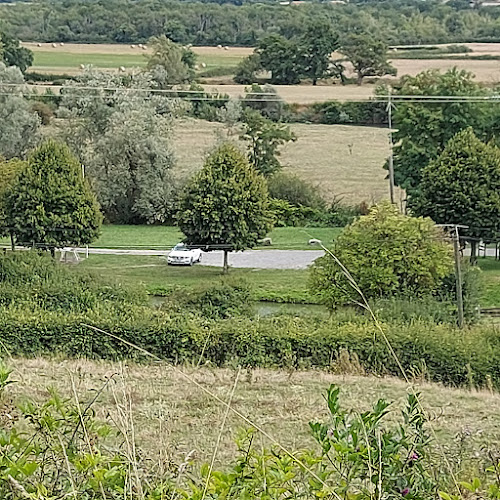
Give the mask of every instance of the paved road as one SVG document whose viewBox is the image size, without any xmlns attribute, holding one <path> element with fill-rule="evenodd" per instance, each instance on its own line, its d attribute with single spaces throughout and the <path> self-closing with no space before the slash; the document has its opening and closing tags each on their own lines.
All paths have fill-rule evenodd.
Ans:
<svg viewBox="0 0 500 500">
<path fill-rule="evenodd" d="M 305 269 L 317 258 L 323 255 L 323 250 L 249 250 L 242 252 L 233 252 L 229 254 L 229 265 L 235 268 L 285 269 Z M 154 250 L 136 250 L 114 249 L 105 249 L 89 248 L 89 254 L 131 255 L 154 256 L 166 256 L 169 252 Z M 223 251 L 214 251 L 203 254 L 202 265 L 222 267 L 223 261 Z M 85 248 L 76 249 L 81 253 L 85 253 Z"/>
<path fill-rule="evenodd" d="M 246 250 L 248 251 L 230 253 L 229 258 L 229 265 L 235 268 L 281 269 L 304 269 L 311 265 L 314 260 L 324 254 L 323 250 Z M 167 257 L 168 251 L 152 250 L 114 249 L 93 248 L 89 248 L 89 254 L 124 255 L 149 256 Z M 223 252 L 219 251 L 215 251 L 203 254 L 202 264 L 208 266 L 222 267 L 223 259 Z M 495 257 L 495 250 L 491 248 L 486 251 L 488 256 Z M 80 253 L 86 253 L 86 248 L 75 249 Z M 465 255 L 470 254 L 470 250 L 466 248 Z"/>
</svg>

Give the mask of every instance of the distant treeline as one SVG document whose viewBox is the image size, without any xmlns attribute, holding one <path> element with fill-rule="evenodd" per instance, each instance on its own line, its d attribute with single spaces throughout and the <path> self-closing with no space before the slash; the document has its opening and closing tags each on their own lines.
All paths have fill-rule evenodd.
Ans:
<svg viewBox="0 0 500 500">
<path fill-rule="evenodd" d="M 280 5 L 276 2 L 254 2 L 246 0 L 193 1 L 143 0 L 139 2 L 132 0 L 42 0 L 32 3 L 19 3 L 0 6 L 0 28 L 24 41 L 56 42 L 121 43 L 145 42 L 152 36 L 164 34 L 173 40 L 185 44 L 254 46 L 264 34 L 277 33 L 291 39 L 306 21 L 326 18 L 340 35 L 356 32 L 369 32 L 391 44 L 419 44 L 473 41 L 500 41 L 500 8 L 471 8 L 468 1 L 452 0 L 446 4 L 437 0 L 386 0 L 352 1 L 347 4 L 309 1 L 298 5 Z"/>
</svg>

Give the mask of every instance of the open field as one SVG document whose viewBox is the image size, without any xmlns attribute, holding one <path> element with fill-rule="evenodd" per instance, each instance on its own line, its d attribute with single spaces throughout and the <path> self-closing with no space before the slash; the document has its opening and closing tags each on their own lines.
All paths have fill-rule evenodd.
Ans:
<svg viewBox="0 0 500 500">
<path fill-rule="evenodd" d="M 143 67 L 147 62 L 146 55 L 151 53 L 150 49 L 144 50 L 137 46 L 133 48 L 129 45 L 95 44 L 67 44 L 54 46 L 46 43 L 40 47 L 34 43 L 24 43 L 23 45 L 34 52 L 34 63 L 31 70 L 49 73 L 54 72 L 73 74 L 78 73 L 81 64 L 87 65 L 91 64 L 99 68 L 115 70 L 122 66 L 126 68 Z M 245 57 L 253 52 L 253 49 L 233 47 L 225 49 L 219 49 L 215 47 L 193 47 L 192 49 L 198 56 L 198 65 L 204 63 L 207 69 L 218 67 L 234 67 Z"/>
<path fill-rule="evenodd" d="M 95 44 L 67 44 L 54 46 L 46 43 L 40 47 L 34 43 L 22 44 L 35 52 L 35 59 L 32 71 L 77 74 L 81 64 L 90 64 L 103 69 L 116 70 L 121 66 L 127 68 L 144 66 L 146 61 L 144 55 L 150 52 L 137 47 L 133 48 L 129 45 Z M 426 69 L 438 69 L 445 70 L 455 66 L 474 72 L 478 80 L 490 84 L 500 81 L 500 63 L 496 60 L 458 60 L 451 56 L 447 58 L 441 58 L 423 60 L 415 59 L 393 59 L 392 62 L 398 70 L 398 77 L 408 74 L 413 75 Z M 194 52 L 198 55 L 198 64 L 206 64 L 206 69 L 221 67 L 231 68 L 252 52 L 252 48 L 230 47 L 224 49 L 213 47 L 193 47 Z M 468 56 L 500 56 L 500 44 L 472 43 L 466 45 L 473 50 Z M 322 100 L 340 98 L 335 96 L 351 93 L 355 97 L 359 91 L 353 90 L 339 90 L 338 86 L 328 86 L 329 91 L 323 90 L 323 94 L 329 95 Z M 318 91 L 307 86 L 299 86 L 304 94 L 317 93 Z M 290 102 L 306 103 L 306 97 L 290 100 Z M 292 96 L 287 96 L 285 91 L 284 99 L 289 100 Z M 365 89 L 364 96 L 369 95 Z M 369 86 L 370 93 L 374 88 Z M 319 99 L 317 95 L 313 98 Z M 236 91 L 233 87 L 232 92 Z"/>
<path fill-rule="evenodd" d="M 184 238 L 178 227 L 144 225 L 140 226 L 126 225 L 103 225 L 101 237 L 90 246 L 104 248 L 155 249 L 168 250 Z M 273 241 L 273 245 L 264 248 L 269 249 L 273 248 L 299 250 L 318 249 L 307 245 L 309 238 L 321 239 L 325 244 L 331 243 L 336 235 L 340 232 L 340 228 L 285 227 L 274 229 L 269 235 Z"/>
<path fill-rule="evenodd" d="M 93 407 L 98 418 L 112 421 L 130 436 L 134 436 L 141 458 L 181 463 L 188 452 L 196 450 L 195 470 L 204 462 L 209 461 L 219 434 L 225 408 L 187 379 L 194 380 L 223 400 L 228 399 L 236 378 L 236 371 L 227 369 L 178 367 L 163 364 L 143 365 L 59 359 L 14 359 L 9 362 L 14 369 L 12 379 L 17 382 L 8 387 L 18 399 L 32 398 L 40 402 L 49 397 L 47 387 L 52 387 L 65 397 L 74 400 L 76 396 L 85 407 L 112 376 L 113 381 L 104 388 Z M 403 404 L 408 390 L 407 384 L 397 379 L 328 374 L 324 372 L 284 372 L 264 370 L 241 372 L 231 406 L 276 438 L 281 444 L 292 449 L 314 446 L 308 427 L 308 421 L 325 419 L 327 415 L 322 395 L 331 382 L 341 386 L 341 405 L 356 411 L 365 411 L 381 397 L 394 402 L 397 407 Z M 447 453 L 458 448 L 479 450 L 482 444 L 491 449 L 499 446 L 500 398 L 498 394 L 452 389 L 430 384 L 417 384 L 425 407 L 434 419 L 432 424 L 439 441 Z M 233 442 L 238 430 L 249 427 L 230 411 L 222 436 L 216 463 L 226 463 L 235 456 L 236 448 Z M 270 441 L 258 434 L 254 443 L 257 447 L 270 446 Z M 120 444 L 124 437 L 119 433 L 115 440 Z"/>
<path fill-rule="evenodd" d="M 387 130 L 382 128 L 338 125 L 326 125 L 292 124 L 291 128 L 297 136 L 297 142 L 286 144 L 282 149 L 281 162 L 286 167 L 285 171 L 293 172 L 319 188 L 327 198 L 340 197 L 346 202 L 353 203 L 378 201 L 388 197 L 388 184 L 383 166 L 389 154 Z M 212 149 L 221 136 L 225 136 L 224 126 L 219 123 L 190 119 L 178 121 L 174 129 L 174 149 L 178 162 L 178 170 L 181 175 L 188 175 L 202 166 L 205 157 Z M 237 135 L 229 136 L 230 140 L 238 141 Z"/>
</svg>

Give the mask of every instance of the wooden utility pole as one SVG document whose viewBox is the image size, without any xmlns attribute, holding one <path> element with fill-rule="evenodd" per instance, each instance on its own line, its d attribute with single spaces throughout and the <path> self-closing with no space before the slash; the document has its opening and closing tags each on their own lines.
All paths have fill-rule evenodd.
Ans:
<svg viewBox="0 0 500 500">
<path fill-rule="evenodd" d="M 388 163 L 389 176 L 390 198 L 391 203 L 393 204 L 395 203 L 394 182 L 394 176 L 393 153 L 392 125 L 392 105 L 391 92 L 389 89 L 387 110 L 388 114 L 389 140 L 390 153 Z"/>
<path fill-rule="evenodd" d="M 460 242 L 459 229 L 466 229 L 470 226 L 455 224 L 438 224 L 438 226 L 450 230 L 453 243 L 454 253 L 455 275 L 456 287 L 458 322 L 458 326 L 462 329 L 465 323 L 464 318 L 463 291 L 463 287 L 461 267 Z"/>
<path fill-rule="evenodd" d="M 456 224 L 453 229 L 452 237 L 453 241 L 454 252 L 455 268 L 456 288 L 457 302 L 458 320 L 458 324 L 459 328 L 463 328 L 464 324 L 464 318 L 463 295 L 463 288 L 460 258 L 459 241 L 459 236 L 458 227 Z"/>
</svg>

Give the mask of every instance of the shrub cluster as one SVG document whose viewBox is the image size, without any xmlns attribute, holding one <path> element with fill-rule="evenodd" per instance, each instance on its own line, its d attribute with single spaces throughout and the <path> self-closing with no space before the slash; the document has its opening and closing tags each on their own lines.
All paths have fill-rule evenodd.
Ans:
<svg viewBox="0 0 500 500">
<path fill-rule="evenodd" d="M 112 306 L 91 311 L 66 313 L 50 310 L 23 310 L 17 307 L 4 307 L 0 309 L 0 336 L 3 345 L 13 355 L 35 356 L 59 353 L 69 356 L 110 359 L 141 358 L 141 352 L 120 341 L 88 328 L 86 324 L 93 325 L 140 347 L 170 362 L 197 362 L 203 351 L 205 360 L 216 366 L 277 367 L 330 369 L 341 352 L 346 351 L 357 357 L 366 373 L 401 376 L 400 370 L 385 341 L 369 319 L 360 317 L 353 321 L 341 322 L 334 318 L 326 320 L 285 316 L 266 318 L 237 317 L 228 319 L 211 320 L 194 314 L 163 311 L 137 306 L 122 308 Z M 419 369 L 430 380 L 456 386 L 471 384 L 479 386 L 490 384 L 500 389 L 500 330 L 493 325 L 461 331 L 450 325 L 417 320 L 410 323 L 392 322 L 383 325 L 384 331 L 407 374 Z"/>
</svg>

